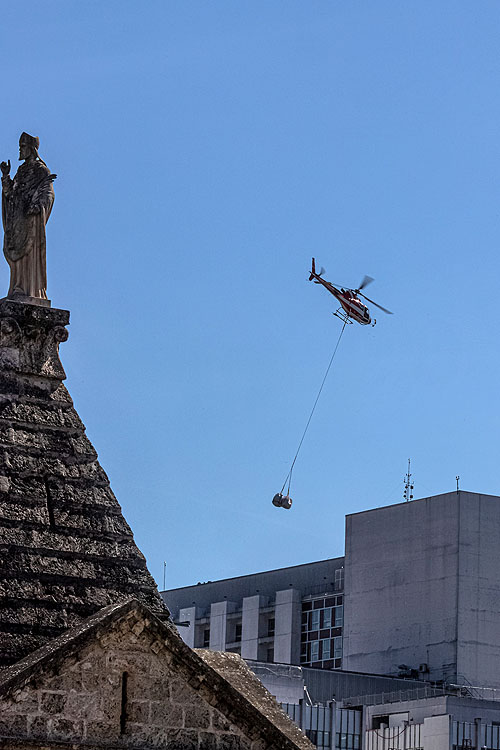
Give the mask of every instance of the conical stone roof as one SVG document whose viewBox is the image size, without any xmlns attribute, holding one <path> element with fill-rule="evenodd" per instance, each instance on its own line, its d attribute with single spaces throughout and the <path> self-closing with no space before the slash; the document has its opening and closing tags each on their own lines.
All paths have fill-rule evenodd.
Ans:
<svg viewBox="0 0 500 750">
<path fill-rule="evenodd" d="M 95 450 L 85 434 L 85 429 L 62 382 L 66 377 L 58 355 L 59 343 L 67 340 L 68 311 L 6 300 L 0 301 L 0 667 L 13 663 L 103 607 L 135 596 L 160 617 L 167 617 L 168 613 L 109 484 L 108 478 L 99 464 Z"/>
</svg>

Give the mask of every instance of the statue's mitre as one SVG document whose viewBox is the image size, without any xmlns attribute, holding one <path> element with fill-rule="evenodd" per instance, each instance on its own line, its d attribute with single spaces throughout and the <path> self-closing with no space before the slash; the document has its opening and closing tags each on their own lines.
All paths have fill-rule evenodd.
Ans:
<svg viewBox="0 0 500 750">
<path fill-rule="evenodd" d="M 38 150 L 40 141 L 38 137 L 30 135 L 25 132 L 23 132 L 20 137 L 19 142 L 20 144 L 24 144 L 32 147 Z"/>
</svg>

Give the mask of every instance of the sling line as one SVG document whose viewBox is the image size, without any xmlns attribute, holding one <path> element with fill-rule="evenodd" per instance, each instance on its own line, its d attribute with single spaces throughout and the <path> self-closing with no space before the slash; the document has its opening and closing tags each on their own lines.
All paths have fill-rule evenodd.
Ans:
<svg viewBox="0 0 500 750">
<path fill-rule="evenodd" d="M 290 489 L 293 469 L 303 442 L 311 421 L 324 386 L 333 362 L 336 354 L 344 331 L 348 321 L 348 319 L 346 319 L 343 326 L 336 344 L 318 393 L 315 400 L 297 449 L 295 456 L 293 460 L 289 471 L 285 479 L 281 492 L 281 495 L 288 481 L 287 495 L 290 495 Z"/>
</svg>

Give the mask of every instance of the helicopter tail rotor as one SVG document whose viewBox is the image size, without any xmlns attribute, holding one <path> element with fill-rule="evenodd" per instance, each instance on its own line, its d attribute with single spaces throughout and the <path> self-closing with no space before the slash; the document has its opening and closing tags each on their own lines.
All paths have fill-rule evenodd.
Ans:
<svg viewBox="0 0 500 750">
<path fill-rule="evenodd" d="M 322 276 L 325 272 L 325 268 L 321 266 L 319 273 L 316 272 L 315 263 L 315 259 L 313 256 L 312 261 L 312 266 L 311 273 L 309 277 L 309 281 L 314 280 L 315 276 Z M 319 283 L 321 282 L 315 281 L 315 283 Z"/>
</svg>

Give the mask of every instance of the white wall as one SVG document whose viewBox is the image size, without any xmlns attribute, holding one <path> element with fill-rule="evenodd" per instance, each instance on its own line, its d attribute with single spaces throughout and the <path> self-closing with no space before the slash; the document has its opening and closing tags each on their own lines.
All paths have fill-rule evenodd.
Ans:
<svg viewBox="0 0 500 750">
<path fill-rule="evenodd" d="M 301 614 L 301 592 L 295 589 L 290 588 L 285 590 L 276 592 L 275 617 L 274 658 L 275 663 L 294 664 L 300 664 Z"/>
<path fill-rule="evenodd" d="M 460 493 L 460 546 L 458 638 L 458 673 L 464 675 L 472 684 L 500 687 L 500 671 L 498 667 L 500 660 L 500 498 L 469 493 Z"/>
<path fill-rule="evenodd" d="M 350 515 L 346 519 L 345 610 L 343 669 L 396 675 L 402 663 L 417 670 L 420 664 L 429 664 L 430 671 L 424 678 L 439 679 L 458 674 L 474 685 L 500 686 L 500 672 L 497 668 L 500 658 L 500 497 L 457 491 L 450 493 Z"/>
<path fill-rule="evenodd" d="M 345 615 L 343 669 L 383 674 L 397 674 L 399 665 L 404 664 L 416 669 L 421 664 L 428 664 L 431 671 L 427 677 L 438 679 L 442 677 L 443 664 L 456 663 L 458 539 L 459 504 L 456 492 L 346 516 Z"/>
</svg>

